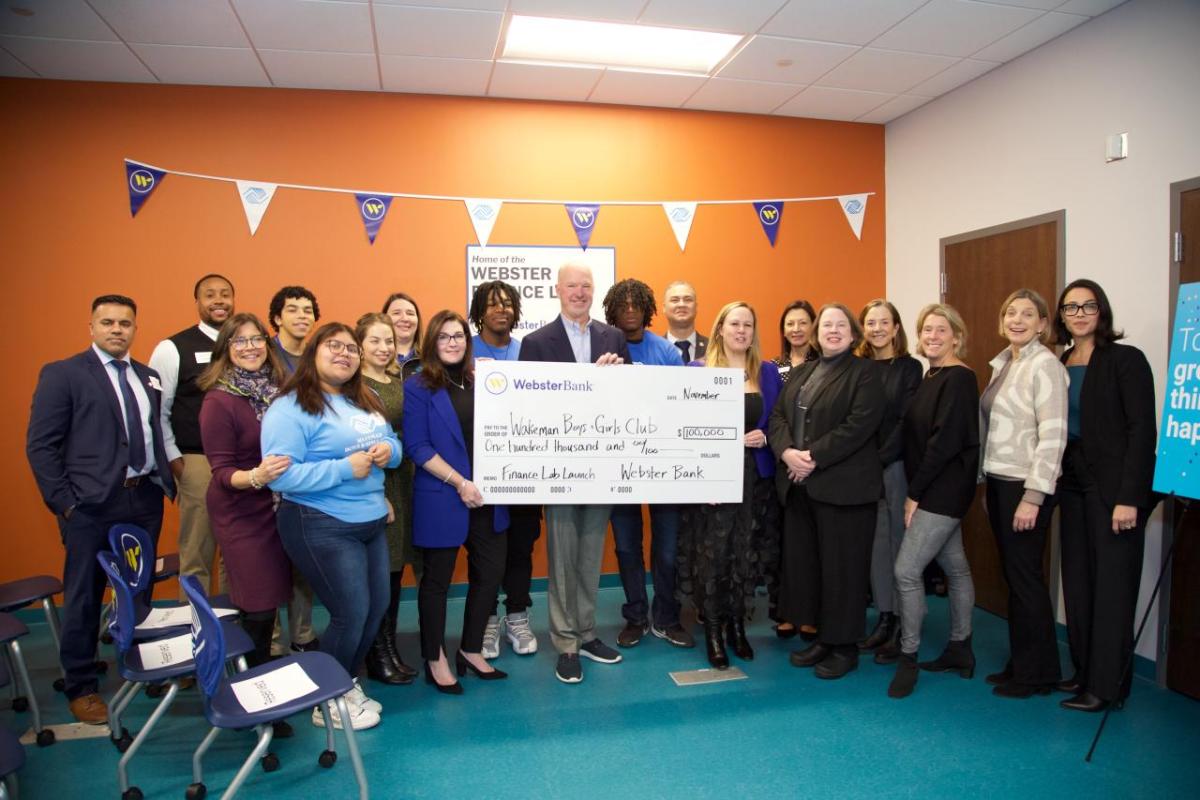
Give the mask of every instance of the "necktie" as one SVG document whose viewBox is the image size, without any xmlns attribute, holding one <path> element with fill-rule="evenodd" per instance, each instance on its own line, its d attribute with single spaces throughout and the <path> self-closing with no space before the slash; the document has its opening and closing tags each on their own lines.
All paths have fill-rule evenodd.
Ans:
<svg viewBox="0 0 1200 800">
<path fill-rule="evenodd" d="M 691 359 L 690 356 L 690 352 L 691 344 L 689 340 L 679 340 L 674 342 L 675 346 L 681 350 L 683 359 L 685 365 L 689 363 Z"/>
<path fill-rule="evenodd" d="M 143 431 L 139 406 L 134 393 L 127 379 L 127 369 L 129 365 L 121 360 L 114 359 L 111 363 L 116 367 L 118 374 L 118 380 L 121 390 L 124 403 L 127 433 L 129 442 L 128 466 L 134 473 L 139 472 L 145 467 L 146 459 L 145 439 Z"/>
</svg>

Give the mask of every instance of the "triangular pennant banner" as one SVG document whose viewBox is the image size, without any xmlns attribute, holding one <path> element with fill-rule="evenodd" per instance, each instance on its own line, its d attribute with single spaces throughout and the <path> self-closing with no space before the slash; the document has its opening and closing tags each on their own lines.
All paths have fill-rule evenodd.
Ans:
<svg viewBox="0 0 1200 800">
<path fill-rule="evenodd" d="M 146 201 L 162 181 L 167 173 L 137 162 L 125 160 L 127 179 L 127 186 L 129 193 L 131 216 L 135 216 Z"/>
<path fill-rule="evenodd" d="M 838 201 L 855 236 L 861 240 L 861 232 L 865 216 L 866 207 L 869 195 L 865 194 L 839 196 Z"/>
<path fill-rule="evenodd" d="M 766 201 L 764 202 L 754 202 L 753 204 L 762 227 L 771 245 L 775 246 L 784 206 L 784 201 Z"/>
<path fill-rule="evenodd" d="M 471 198 L 465 198 L 464 201 L 480 245 L 486 247 L 493 227 L 497 218 L 502 204 L 502 200 Z"/>
<path fill-rule="evenodd" d="M 277 184 L 250 181 L 236 180 L 237 189 L 243 205 L 251 235 L 255 234 L 258 228 L 277 187 Z"/>
<path fill-rule="evenodd" d="M 685 250 L 687 240 L 695 215 L 697 202 L 677 202 L 673 203 L 663 203 L 663 207 L 681 250 Z"/>
<path fill-rule="evenodd" d="M 600 206 L 596 204 L 566 204 L 566 209 L 578 239 L 581 249 L 586 250 L 589 244 L 593 228 L 597 219 Z"/>
<path fill-rule="evenodd" d="M 393 197 L 386 195 L 375 195 L 355 194 L 356 199 L 361 217 L 370 243 L 373 244 L 390 206 Z"/>
</svg>

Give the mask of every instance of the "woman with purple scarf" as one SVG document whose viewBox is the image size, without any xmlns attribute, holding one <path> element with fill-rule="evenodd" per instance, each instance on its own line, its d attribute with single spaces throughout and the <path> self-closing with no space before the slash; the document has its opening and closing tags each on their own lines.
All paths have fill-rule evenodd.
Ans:
<svg viewBox="0 0 1200 800">
<path fill-rule="evenodd" d="M 267 330 L 253 313 L 237 313 L 222 326 L 214 346 L 211 364 L 197 383 L 206 392 L 199 418 L 203 445 L 213 473 L 206 499 L 212 530 L 225 561 L 231 600 L 241 613 L 241 624 L 256 646 L 248 660 L 252 666 L 268 661 L 276 611 L 290 597 L 292 568 L 276 529 L 275 514 L 276 499 L 266 486 L 289 467 L 290 458 L 260 454 L 261 417 L 278 392 L 285 375 L 272 348 Z"/>
</svg>

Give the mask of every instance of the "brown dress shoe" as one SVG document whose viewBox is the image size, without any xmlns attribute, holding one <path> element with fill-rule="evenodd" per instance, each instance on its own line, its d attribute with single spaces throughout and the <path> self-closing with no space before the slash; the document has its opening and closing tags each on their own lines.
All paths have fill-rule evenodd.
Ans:
<svg viewBox="0 0 1200 800">
<path fill-rule="evenodd" d="M 70 701 L 69 708 L 74 717 L 80 722 L 93 725 L 106 724 L 108 720 L 108 710 L 106 704 L 98 694 L 93 693 L 78 697 Z"/>
</svg>

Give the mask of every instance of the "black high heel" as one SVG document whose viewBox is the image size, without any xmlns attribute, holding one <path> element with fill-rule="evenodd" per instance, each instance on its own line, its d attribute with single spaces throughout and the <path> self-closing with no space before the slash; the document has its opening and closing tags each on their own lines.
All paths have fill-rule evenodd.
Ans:
<svg viewBox="0 0 1200 800">
<path fill-rule="evenodd" d="M 468 660 L 461 650 L 456 652 L 456 669 L 457 673 L 460 677 L 465 676 L 468 670 L 477 677 L 483 680 L 497 680 L 504 679 L 508 677 L 507 673 L 495 668 L 488 672 L 482 671 Z"/>
<path fill-rule="evenodd" d="M 461 683 L 457 682 L 447 685 L 440 684 L 433 676 L 428 661 L 425 661 L 425 677 L 426 683 L 434 686 L 440 693 L 452 695 L 459 695 L 463 694 L 463 688 Z"/>
</svg>

